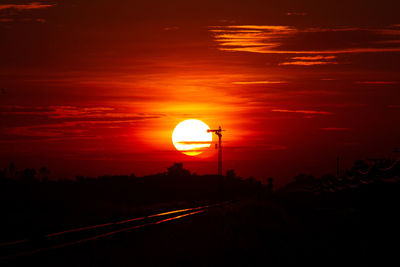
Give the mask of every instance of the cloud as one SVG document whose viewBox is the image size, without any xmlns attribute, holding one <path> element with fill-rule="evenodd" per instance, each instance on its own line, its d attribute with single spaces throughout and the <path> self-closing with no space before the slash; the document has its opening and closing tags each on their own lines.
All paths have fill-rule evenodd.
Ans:
<svg viewBox="0 0 400 267">
<path fill-rule="evenodd" d="M 0 18 L 0 23 L 15 22 L 35 22 L 40 23 L 42 24 L 48 22 L 45 19 L 41 18 L 35 18 L 37 19 L 29 18 Z"/>
<path fill-rule="evenodd" d="M 21 4 L 0 4 L 0 13 L 2 18 L 0 18 L 0 23 L 5 23 L 20 22 L 24 23 L 29 22 L 46 23 L 46 19 L 42 18 L 38 18 L 22 17 L 19 14 L 19 12 L 27 11 L 32 10 L 45 9 L 56 6 L 56 4 L 46 4 L 38 2 L 31 2 L 33 3 Z"/>
<path fill-rule="evenodd" d="M 85 138 L 94 138 L 98 136 L 107 136 L 112 129 L 131 127 L 140 121 L 162 118 L 164 114 L 134 113 L 127 110 L 117 109 L 113 107 L 89 107 L 67 106 L 0 106 L 0 115 L 7 119 L 2 122 L 0 138 L 5 139 L 17 139 L 25 136 L 46 139 L 51 138 L 66 139 L 82 137 Z"/>
<path fill-rule="evenodd" d="M 350 128 L 333 127 L 327 127 L 325 128 L 321 128 L 321 130 L 328 131 L 350 131 Z"/>
<path fill-rule="evenodd" d="M 168 27 L 164 27 L 163 30 L 168 31 L 175 31 L 179 30 L 179 27 L 175 26 L 172 26 Z"/>
<path fill-rule="evenodd" d="M 36 116 L 36 115 L 52 119 L 97 119 L 106 120 L 112 118 L 117 118 L 129 120 L 130 119 L 142 119 L 160 117 L 164 115 L 162 114 L 132 113 L 121 110 L 119 111 L 112 107 L 88 107 L 66 106 L 50 106 L 42 107 L 32 106 L 34 107 L 26 106 L 0 106 L 0 114 L 7 115 L 20 115 L 18 116 L 27 115 Z"/>
<path fill-rule="evenodd" d="M 42 18 L 38 18 L 34 20 L 37 22 L 42 23 L 46 23 L 46 20 Z"/>
<path fill-rule="evenodd" d="M 249 52 L 260 52 L 264 50 L 271 50 L 279 45 L 279 40 L 284 37 L 296 32 L 295 28 L 284 26 L 255 25 L 254 25 L 234 25 L 230 26 L 214 26 L 210 27 L 210 31 L 214 34 L 215 39 L 219 45 L 219 50 L 226 50 L 239 51 L 241 50 Z"/>
<path fill-rule="evenodd" d="M 180 141 L 175 143 L 179 144 L 194 145 L 200 144 L 202 145 L 206 144 L 210 144 L 213 142 L 209 141 Z"/>
<path fill-rule="evenodd" d="M 275 144 L 257 144 L 257 146 L 259 146 L 266 150 L 275 151 L 283 150 L 287 150 L 287 146 Z"/>
<path fill-rule="evenodd" d="M 304 16 L 309 15 L 305 12 L 287 12 L 286 15 L 289 16 Z"/>
<path fill-rule="evenodd" d="M 380 44 L 400 44 L 400 40 L 378 40 L 380 41 L 375 41 L 375 43 Z"/>
<path fill-rule="evenodd" d="M 315 56 L 300 56 L 292 57 L 293 60 L 329 60 L 334 59 L 337 57 L 335 56 L 329 56 L 317 55 Z"/>
<path fill-rule="evenodd" d="M 321 61 L 293 61 L 289 62 L 285 62 L 277 64 L 280 66 L 289 65 L 307 66 L 322 65 L 334 64 L 338 64 L 337 62 Z"/>
<path fill-rule="evenodd" d="M 287 146 L 278 144 L 273 144 L 263 143 L 264 140 L 259 140 L 254 147 L 251 148 L 254 150 L 259 150 L 278 151 L 287 150 L 288 148 Z M 242 152 L 248 149 L 248 146 L 238 145 L 240 146 L 225 145 L 224 148 L 226 150 L 233 151 Z"/>
<path fill-rule="evenodd" d="M 212 26 L 209 28 L 224 29 L 222 28 L 229 29 L 239 29 L 258 30 L 266 30 L 275 32 L 279 32 L 280 31 L 285 32 L 294 31 L 295 29 L 291 27 L 287 26 L 271 25 L 230 25 L 226 26 Z"/>
<path fill-rule="evenodd" d="M 270 110 L 273 112 L 288 113 L 296 113 L 312 115 L 330 115 L 334 114 L 332 112 L 324 111 L 306 110 L 297 110 L 279 109 L 274 109 Z"/>
<path fill-rule="evenodd" d="M 212 26 L 208 29 L 213 35 L 214 40 L 217 44 L 217 48 L 222 51 L 237 52 L 265 53 L 270 54 L 295 54 L 314 55 L 320 57 L 327 54 L 364 53 L 387 52 L 396 52 L 400 51 L 400 29 L 391 27 L 378 29 L 368 28 L 347 27 L 333 28 L 297 28 L 290 26 L 268 25 L 232 25 L 228 26 Z M 330 58 L 323 58 L 326 60 Z"/>
<path fill-rule="evenodd" d="M 400 105 L 389 105 L 386 107 L 393 109 L 400 109 Z"/>
<path fill-rule="evenodd" d="M 232 82 L 232 84 L 239 85 L 254 85 L 271 84 L 278 84 L 287 83 L 284 81 L 238 81 L 236 82 Z"/>
<path fill-rule="evenodd" d="M 397 82 L 395 81 L 357 81 L 356 84 L 373 85 L 386 85 L 397 84 Z"/>
<path fill-rule="evenodd" d="M 55 4 L 43 4 L 39 2 L 31 2 L 33 3 L 25 4 L 0 4 L 0 10 L 12 9 L 20 11 L 28 10 L 39 9 L 49 8 L 55 6 Z"/>
</svg>

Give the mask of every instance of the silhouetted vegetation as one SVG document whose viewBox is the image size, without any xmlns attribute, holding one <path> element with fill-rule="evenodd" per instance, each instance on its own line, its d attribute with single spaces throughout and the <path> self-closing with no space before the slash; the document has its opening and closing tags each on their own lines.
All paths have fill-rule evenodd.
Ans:
<svg viewBox="0 0 400 267">
<path fill-rule="evenodd" d="M 191 174 L 188 170 L 184 169 L 182 163 L 176 163 L 169 167 L 166 172 L 140 177 L 134 175 L 120 176 L 106 175 L 99 177 L 89 177 L 77 176 L 75 180 L 48 180 L 49 170 L 45 167 L 40 168 L 39 173 L 34 169 L 18 170 L 13 163 L 0 173 L 0 205 L 4 219 L 1 222 L 1 229 L 8 229 L 2 236 L 3 239 L 22 238 L 28 235 L 36 235 L 73 226 L 78 226 L 121 219 L 125 217 L 140 216 L 167 209 L 187 207 L 230 199 L 245 198 L 256 196 L 261 188 L 261 183 L 253 179 L 244 179 L 235 175 L 234 171 L 229 171 L 228 176 L 204 175 Z"/>
<path fill-rule="evenodd" d="M 31 169 L 20 171 L 12 164 L 1 172 L 2 207 L 6 215 L 2 229 L 14 229 L 20 232 L 4 233 L 3 238 L 36 236 L 56 228 L 64 229 L 68 225 L 77 226 L 146 214 L 157 211 L 166 210 L 234 199 L 238 201 L 186 219 L 118 236 L 112 239 L 90 243 L 85 247 L 58 250 L 49 255 L 53 263 L 63 259 L 62 266 L 110 265 L 166 266 L 291 266 L 305 263 L 309 266 L 325 266 L 343 264 L 385 266 L 397 258 L 397 246 L 393 245 L 400 237 L 398 225 L 397 206 L 400 201 L 400 161 L 385 159 L 371 159 L 363 161 L 356 161 L 350 169 L 337 176 L 327 175 L 317 178 L 309 174 L 300 174 L 284 187 L 274 190 L 274 178 L 268 178 L 265 186 L 253 178 L 245 179 L 237 176 L 234 170 L 228 170 L 225 176 L 192 174 L 179 163 L 175 163 L 164 172 L 143 177 L 125 176 L 77 177 L 75 181 L 51 181 L 43 178 L 47 172 L 41 170 L 37 173 Z M 38 260 L 43 263 L 39 255 Z"/>
</svg>

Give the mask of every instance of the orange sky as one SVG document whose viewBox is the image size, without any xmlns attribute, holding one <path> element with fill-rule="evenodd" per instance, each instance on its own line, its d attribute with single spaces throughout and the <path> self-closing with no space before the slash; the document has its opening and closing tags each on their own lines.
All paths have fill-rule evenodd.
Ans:
<svg viewBox="0 0 400 267">
<path fill-rule="evenodd" d="M 201 119 L 211 127 L 221 126 L 228 130 L 224 134 L 224 169 L 235 168 L 240 175 L 262 179 L 272 175 L 282 184 L 300 172 L 319 174 L 335 173 L 335 158 L 339 155 L 348 167 L 355 158 L 390 156 L 393 148 L 400 146 L 399 140 L 400 38 L 399 1 L 262 1 L 74 1 L 1 1 L 0 6 L 0 88 L 4 88 L 0 96 L 0 164 L 5 167 L 13 160 L 20 168 L 47 165 L 57 177 L 72 177 L 78 174 L 90 175 L 134 173 L 140 175 L 162 171 L 175 161 L 181 161 L 194 173 L 216 173 L 216 151 L 212 149 L 202 157 L 191 158 L 176 151 L 171 141 L 171 134 L 176 124 L 187 118 Z"/>
</svg>

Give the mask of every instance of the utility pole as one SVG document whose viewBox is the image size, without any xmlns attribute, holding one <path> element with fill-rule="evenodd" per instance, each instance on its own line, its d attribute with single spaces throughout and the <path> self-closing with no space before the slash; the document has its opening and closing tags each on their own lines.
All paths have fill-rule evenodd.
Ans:
<svg viewBox="0 0 400 267">
<path fill-rule="evenodd" d="M 219 139 L 218 148 L 218 175 L 221 176 L 222 176 L 222 139 L 222 131 L 226 131 L 221 129 L 221 126 L 218 127 L 220 128 L 213 130 L 208 129 L 207 132 L 213 132 L 217 135 Z"/>
</svg>

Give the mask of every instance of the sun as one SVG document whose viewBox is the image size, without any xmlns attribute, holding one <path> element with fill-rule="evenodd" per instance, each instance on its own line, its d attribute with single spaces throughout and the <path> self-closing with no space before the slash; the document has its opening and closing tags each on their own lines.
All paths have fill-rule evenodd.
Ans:
<svg viewBox="0 0 400 267">
<path fill-rule="evenodd" d="M 212 134 L 213 133 L 206 131 L 210 129 L 208 125 L 201 121 L 196 119 L 189 119 L 181 122 L 176 126 L 173 132 L 172 136 L 172 140 L 174 145 L 176 149 L 184 154 L 191 156 L 195 156 L 200 154 L 204 152 L 211 145 L 212 139 Z"/>
</svg>

